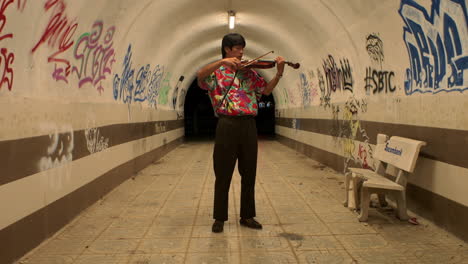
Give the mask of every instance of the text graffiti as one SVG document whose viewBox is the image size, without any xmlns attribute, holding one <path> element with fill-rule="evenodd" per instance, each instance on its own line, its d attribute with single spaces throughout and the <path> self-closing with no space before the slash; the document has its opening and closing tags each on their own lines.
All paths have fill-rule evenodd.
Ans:
<svg viewBox="0 0 468 264">
<path fill-rule="evenodd" d="M 317 88 L 315 87 L 314 86 L 311 80 L 313 77 L 313 72 L 309 72 L 309 77 L 304 73 L 299 73 L 300 81 L 299 88 L 302 93 L 302 103 L 304 107 L 311 105 L 314 98 L 318 96 Z"/>
<path fill-rule="evenodd" d="M 33 54 L 41 45 L 47 41 L 49 47 L 56 49 L 48 58 L 48 62 L 55 62 L 54 71 L 52 75 L 55 80 L 60 81 L 64 81 L 68 84 L 67 78 L 71 72 L 71 66 L 68 60 L 59 56 L 72 47 L 74 43 L 73 38 L 78 25 L 74 20 L 70 20 L 64 13 L 66 8 L 65 0 L 47 0 L 44 6 L 45 11 L 53 10 L 47 26 L 39 41 L 35 45 L 32 49 Z"/>
<path fill-rule="evenodd" d="M 327 82 L 327 88 L 335 93 L 338 90 L 348 90 L 353 92 L 353 83 L 352 72 L 351 68 L 347 59 L 340 60 L 340 68 L 336 63 L 332 55 L 328 55 L 328 59 L 324 60 L 323 64 L 323 68 Z"/>
<path fill-rule="evenodd" d="M 84 84 L 89 83 L 95 86 L 98 85 L 97 90 L 101 93 L 104 89 L 101 84 L 102 80 L 106 79 L 106 74 L 111 74 L 111 69 L 112 65 L 115 61 L 115 55 L 113 47 L 113 38 L 115 30 L 113 26 L 108 28 L 103 36 L 103 22 L 98 21 L 93 24 L 92 31 L 89 33 L 84 33 L 76 42 L 74 53 L 75 57 L 80 63 L 79 67 L 74 66 L 72 72 L 76 73 L 79 79 L 79 87 L 81 88 Z M 101 36 L 103 37 L 102 41 L 100 44 Z"/>
<path fill-rule="evenodd" d="M 87 148 L 90 153 L 91 154 L 96 153 L 108 148 L 109 142 L 109 138 L 104 138 L 104 137 L 100 135 L 100 131 L 96 128 L 89 128 L 91 129 L 87 129 L 84 131 L 87 145 Z"/>
<path fill-rule="evenodd" d="M 366 70 L 365 86 L 366 94 L 369 95 L 371 90 L 373 94 L 385 92 L 385 93 L 392 92 L 396 91 L 396 86 L 392 86 L 392 80 L 395 75 L 394 71 L 382 71 L 373 69 L 369 66 Z"/>
<path fill-rule="evenodd" d="M 0 90 L 5 83 L 9 91 L 11 91 L 13 84 L 13 79 L 14 73 L 11 67 L 15 57 L 14 53 L 8 51 L 8 49 L 4 47 L 0 48 L 0 69 L 1 73 L 0 86 Z M 13 34 L 11 33 L 4 34 L 3 30 L 6 24 L 7 20 L 5 13 L 6 9 L 16 0 L 2 0 L 0 8 L 0 41 L 7 39 L 13 39 Z M 23 12 L 26 1 L 17 0 L 17 8 Z"/>
<path fill-rule="evenodd" d="M 132 54 L 131 45 L 129 45 L 123 64 L 123 68 L 120 78 L 118 74 L 114 75 L 113 88 L 114 100 L 122 100 L 125 104 L 130 104 L 133 102 L 142 102 L 147 101 L 150 107 L 156 108 L 156 100 L 157 100 L 164 73 L 164 66 L 157 65 L 151 73 L 149 64 L 142 66 L 135 76 L 135 69 L 132 68 Z"/>
<path fill-rule="evenodd" d="M 403 38 L 406 44 L 410 60 L 410 68 L 406 70 L 405 92 L 408 96 L 414 93 L 431 93 L 436 94 L 440 92 L 450 92 L 457 91 L 462 92 L 468 89 L 468 83 L 465 72 L 468 68 L 468 24 L 467 6 L 465 0 L 433 0 L 430 15 L 425 8 L 419 5 L 414 0 L 402 0 L 399 12 L 405 23 Z"/>
</svg>

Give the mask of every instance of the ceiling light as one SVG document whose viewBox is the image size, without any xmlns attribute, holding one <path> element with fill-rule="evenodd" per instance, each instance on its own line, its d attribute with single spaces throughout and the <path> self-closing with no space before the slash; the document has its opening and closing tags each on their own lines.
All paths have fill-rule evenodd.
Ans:
<svg viewBox="0 0 468 264">
<path fill-rule="evenodd" d="M 229 17 L 229 29 L 234 29 L 235 25 L 235 12 L 231 10 L 232 11 L 228 11 Z"/>
</svg>

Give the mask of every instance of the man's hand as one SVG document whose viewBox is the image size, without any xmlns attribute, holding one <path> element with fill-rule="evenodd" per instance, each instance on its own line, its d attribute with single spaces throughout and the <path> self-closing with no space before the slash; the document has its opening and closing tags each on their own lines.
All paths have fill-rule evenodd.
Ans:
<svg viewBox="0 0 468 264">
<path fill-rule="evenodd" d="M 229 68 L 234 71 L 235 71 L 240 67 L 241 63 L 241 62 L 238 58 L 234 57 L 230 57 L 232 58 L 226 58 L 222 59 L 222 65 Z"/>
<path fill-rule="evenodd" d="M 285 65 L 285 59 L 283 57 L 279 56 L 275 59 L 277 66 L 277 75 L 280 75 L 280 77 L 283 73 Z"/>
</svg>

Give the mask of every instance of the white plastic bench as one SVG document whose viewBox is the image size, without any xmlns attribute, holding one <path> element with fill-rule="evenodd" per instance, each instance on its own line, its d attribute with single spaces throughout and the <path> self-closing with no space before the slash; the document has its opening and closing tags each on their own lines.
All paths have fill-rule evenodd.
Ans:
<svg viewBox="0 0 468 264">
<path fill-rule="evenodd" d="M 416 163 L 421 147 L 427 144 L 425 142 L 402 137 L 394 136 L 389 139 L 387 135 L 381 134 L 377 134 L 377 143 L 373 157 L 377 164 L 375 171 L 359 168 L 349 168 L 345 175 L 345 182 L 346 198 L 344 205 L 348 208 L 348 198 L 351 181 L 353 185 L 353 195 L 357 209 L 360 207 L 359 221 L 367 221 L 370 201 L 370 195 L 377 192 L 381 206 L 386 206 L 385 194 L 390 194 L 394 195 L 397 205 L 397 217 L 401 220 L 407 220 L 408 218 L 406 207 L 406 189 L 408 173 L 412 173 L 415 167 Z M 396 168 L 398 170 L 395 181 L 385 177 L 388 164 Z"/>
</svg>

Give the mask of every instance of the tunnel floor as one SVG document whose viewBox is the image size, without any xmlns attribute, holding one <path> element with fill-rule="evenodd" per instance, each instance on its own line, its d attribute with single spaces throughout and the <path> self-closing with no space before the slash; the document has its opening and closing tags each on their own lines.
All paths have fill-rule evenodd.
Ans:
<svg viewBox="0 0 468 264">
<path fill-rule="evenodd" d="M 56 234 L 21 259 L 17 263 L 100 263 L 127 263 L 138 264 L 161 263 L 356 263 L 468 263 L 468 245 L 455 237 L 418 216 L 419 225 L 398 221 L 390 208 L 371 208 L 367 224 L 358 222 L 356 213 L 341 205 L 344 198 L 343 175 L 273 140 L 261 140 L 259 144 L 259 155 L 256 194 L 257 220 L 263 224 L 264 230 L 252 230 L 239 225 L 239 207 L 240 177 L 236 169 L 231 187 L 229 217 L 223 233 L 217 234 L 211 232 L 214 176 L 212 168 L 212 156 L 213 142 L 207 141 L 186 142 L 115 189 L 82 213 Z"/>
</svg>

